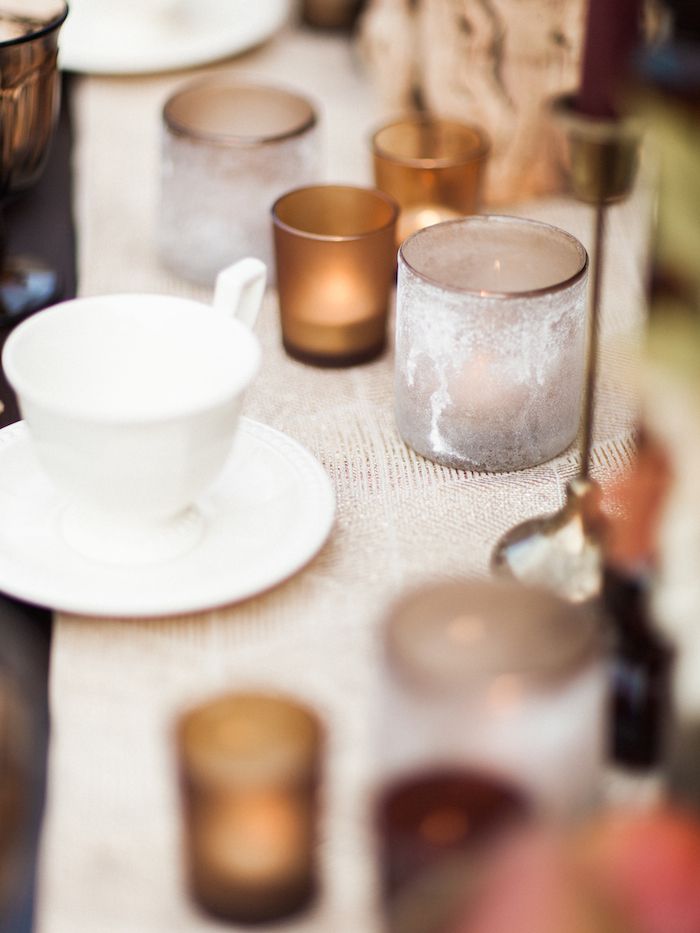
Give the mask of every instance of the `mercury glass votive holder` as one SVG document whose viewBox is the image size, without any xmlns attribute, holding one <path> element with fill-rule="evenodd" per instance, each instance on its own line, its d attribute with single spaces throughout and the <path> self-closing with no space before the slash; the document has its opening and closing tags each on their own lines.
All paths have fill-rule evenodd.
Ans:
<svg viewBox="0 0 700 933">
<path fill-rule="evenodd" d="M 177 738 L 189 881 L 194 900 L 207 912 L 223 920 L 241 923 L 274 921 L 295 913 L 310 903 L 317 889 L 316 854 L 317 795 L 321 769 L 323 729 L 315 713 L 297 702 L 263 693 L 228 694 L 191 710 L 178 721 Z"/>
<path fill-rule="evenodd" d="M 479 209 L 484 178 L 490 147 L 486 134 L 478 127 L 456 121 L 419 114 L 385 125 L 374 134 L 371 141 L 375 182 L 377 187 L 394 197 L 400 205 L 402 210 L 397 229 L 398 242 L 425 226 L 475 213 Z"/>
<path fill-rule="evenodd" d="M 317 113 L 310 101 L 296 93 L 270 85 L 246 83 L 225 74 L 217 74 L 186 84 L 168 99 L 163 110 L 162 172 L 157 244 L 162 262 L 179 275 L 200 284 L 212 285 L 219 271 L 244 256 L 255 256 L 272 268 L 272 244 L 267 211 L 275 200 L 292 186 L 319 180 L 320 166 Z"/>
<path fill-rule="evenodd" d="M 585 356 L 585 297 L 588 263 L 587 253 L 579 241 L 561 229 L 531 220 L 496 215 L 472 217 L 428 227 L 407 238 L 399 250 L 396 335 L 395 402 L 397 426 L 404 441 L 420 454 L 447 467 L 481 471 L 519 470 L 545 461 L 564 450 L 576 437 L 580 418 Z"/>
<path fill-rule="evenodd" d="M 296 189 L 282 196 L 272 208 L 283 345 L 291 356 L 304 362 L 324 366 L 344 366 L 368 361 L 379 355 L 385 346 L 388 305 L 395 272 L 395 229 L 399 208 L 390 197 L 373 189 L 340 185 L 322 185 Z"/>
</svg>

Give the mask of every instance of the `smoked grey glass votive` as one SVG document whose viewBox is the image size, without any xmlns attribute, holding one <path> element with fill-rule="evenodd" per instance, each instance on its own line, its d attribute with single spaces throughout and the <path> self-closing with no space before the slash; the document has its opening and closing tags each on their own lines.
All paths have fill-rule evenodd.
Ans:
<svg viewBox="0 0 700 933">
<path fill-rule="evenodd" d="M 585 359 L 585 294 L 588 262 L 586 251 L 579 241 L 561 229 L 531 220 L 496 215 L 471 217 L 427 227 L 406 239 L 399 250 L 396 335 L 396 417 L 402 439 L 421 455 L 452 468 L 485 471 L 510 471 L 533 466 L 561 453 L 575 438 L 579 424 Z"/>
<path fill-rule="evenodd" d="M 291 188 L 318 180 L 320 167 L 316 110 L 307 99 L 286 89 L 268 85 L 248 83 L 220 73 L 187 84 L 167 100 L 163 113 L 162 172 L 157 244 L 162 261 L 177 274 L 197 283 L 212 285 L 219 271 L 244 256 L 256 256 L 273 269 L 269 208 L 280 195 Z"/>
</svg>

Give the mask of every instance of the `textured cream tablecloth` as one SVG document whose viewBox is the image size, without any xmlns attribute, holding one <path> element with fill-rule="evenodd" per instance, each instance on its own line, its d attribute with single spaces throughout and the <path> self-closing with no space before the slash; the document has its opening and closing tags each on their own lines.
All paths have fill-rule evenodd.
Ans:
<svg viewBox="0 0 700 933">
<path fill-rule="evenodd" d="M 291 926 L 296 929 L 355 933 L 372 929 L 372 874 L 365 815 L 373 708 L 372 687 L 377 667 L 376 630 L 388 601 L 403 587 L 434 576 L 485 575 L 492 546 L 502 532 L 523 519 L 558 507 L 578 461 L 574 449 L 536 469 L 509 475 L 480 475 L 442 469 L 408 451 L 397 436 L 392 413 L 392 357 L 349 370 L 322 371 L 287 360 L 280 346 L 275 294 L 269 293 L 258 329 L 264 348 L 265 366 L 247 401 L 246 414 L 291 434 L 319 457 L 337 490 L 337 521 L 327 546 L 302 574 L 269 593 L 238 606 L 160 621 L 57 617 L 50 688 L 54 728 L 40 886 L 39 925 L 40 933 L 172 933 L 222 928 L 198 915 L 186 899 L 181 882 L 178 812 L 169 739 L 173 717 L 184 704 L 222 689 L 261 685 L 306 697 L 326 717 L 331 733 L 322 846 L 325 894 L 316 911 Z M 81 294 L 144 290 L 208 298 L 206 291 L 191 288 L 161 269 L 154 254 L 154 212 L 158 167 L 159 109 L 182 75 L 155 78 L 81 79 L 76 88 L 76 172 Z M 380 115 L 349 45 L 344 40 L 289 32 L 228 66 L 237 72 L 281 79 L 311 93 L 321 104 L 327 147 L 328 180 L 370 181 L 366 139 Z M 618 338 L 633 329 L 638 292 L 628 260 L 630 230 L 617 215 L 610 226 L 616 257 L 611 260 L 605 311 L 605 348 L 595 450 L 595 474 L 605 483 L 630 457 L 633 409 L 621 374 L 628 351 Z M 559 223 L 587 241 L 590 218 L 585 209 L 540 204 L 530 212 Z"/>
</svg>

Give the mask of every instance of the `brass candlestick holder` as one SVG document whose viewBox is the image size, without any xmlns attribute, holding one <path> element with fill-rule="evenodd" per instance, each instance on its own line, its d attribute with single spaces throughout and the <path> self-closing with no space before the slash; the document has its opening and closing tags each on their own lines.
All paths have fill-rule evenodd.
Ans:
<svg viewBox="0 0 700 933">
<path fill-rule="evenodd" d="M 637 121 L 630 119 L 598 119 L 576 111 L 574 94 L 567 94 L 553 100 L 553 113 L 564 129 L 569 149 L 571 189 L 575 199 L 594 207 L 594 223 L 590 286 L 588 300 L 588 345 L 582 416 L 582 452 L 578 476 L 568 484 L 565 504 L 558 512 L 526 521 L 510 530 L 499 542 L 492 557 L 492 570 L 498 574 L 514 577 L 524 583 L 543 586 L 572 601 L 580 602 L 598 595 L 602 585 L 601 530 L 598 487 L 590 475 L 590 456 L 592 443 L 598 359 L 600 308 L 604 259 L 605 225 L 608 206 L 625 200 L 633 188 L 637 172 L 641 131 Z"/>
</svg>

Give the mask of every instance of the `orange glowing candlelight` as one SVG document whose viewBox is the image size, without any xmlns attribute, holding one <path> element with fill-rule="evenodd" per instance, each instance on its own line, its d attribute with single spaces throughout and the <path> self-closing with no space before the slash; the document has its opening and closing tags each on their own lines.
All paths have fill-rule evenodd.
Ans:
<svg viewBox="0 0 700 933">
<path fill-rule="evenodd" d="M 397 240 L 399 244 L 410 235 L 424 228 L 449 220 L 459 219 L 462 215 L 451 208 L 437 205 L 422 204 L 402 210 L 397 227 Z"/>
</svg>

